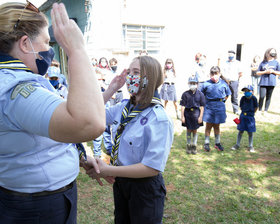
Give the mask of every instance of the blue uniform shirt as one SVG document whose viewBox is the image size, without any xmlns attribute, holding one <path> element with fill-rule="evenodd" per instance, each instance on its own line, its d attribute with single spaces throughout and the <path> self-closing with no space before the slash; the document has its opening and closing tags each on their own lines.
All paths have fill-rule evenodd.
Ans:
<svg viewBox="0 0 280 224">
<path fill-rule="evenodd" d="M 204 95 L 201 91 L 197 90 L 196 91 L 193 95 L 193 92 L 190 90 L 187 91 L 183 93 L 181 98 L 180 105 L 185 107 L 186 108 L 198 108 L 202 106 L 205 106 L 205 99 Z"/>
<path fill-rule="evenodd" d="M 157 170 L 163 172 L 166 164 L 173 140 L 173 124 L 171 119 L 167 115 L 163 107 L 159 105 L 155 105 L 155 106 L 147 108 L 130 121 L 126 126 L 121 136 L 118 152 L 118 164 L 123 165 L 130 165 L 140 163 Z M 108 126 L 114 124 L 112 132 L 114 138 L 121 119 L 121 114 L 123 109 L 127 103 L 127 100 L 123 100 L 122 102 L 106 109 L 106 121 Z"/>
<path fill-rule="evenodd" d="M 274 74 L 264 74 L 266 75 L 261 75 L 260 82 L 259 81 L 259 86 L 276 86 L 276 75 Z M 276 71 L 280 71 L 280 66 L 278 61 L 276 60 L 271 60 L 273 61 L 264 62 L 264 61 L 260 63 L 258 70 L 259 71 L 265 71 L 269 69 L 272 69 Z"/>
<path fill-rule="evenodd" d="M 240 101 L 240 107 L 242 112 L 245 113 L 249 113 L 253 115 L 254 115 L 255 110 L 258 106 L 257 98 L 256 98 L 253 94 L 251 98 L 246 98 L 248 97 L 243 96 Z"/>
<path fill-rule="evenodd" d="M 205 94 L 206 100 L 223 99 L 227 96 L 231 95 L 231 93 L 230 89 L 228 85 L 224 80 L 220 79 L 217 83 L 212 82 L 214 81 L 209 80 L 205 82 L 204 82 L 202 87 L 201 92 Z"/>
<path fill-rule="evenodd" d="M 77 177 L 79 170 L 79 157 L 76 148 L 71 144 L 57 142 L 49 138 L 49 124 L 52 114 L 59 104 L 63 102 L 63 99 L 54 93 L 54 89 L 51 85 L 48 80 L 39 75 L 33 74 L 23 63 L 18 60 L 15 64 L 10 63 L 6 65 L 0 64 L 0 165 L 0 186 L 14 191 L 30 193 L 43 191 L 45 190 L 50 191 L 58 189 L 70 183 Z M 0 61 L 4 59 L 0 54 Z M 7 69 L 10 65 L 11 69 Z"/>
</svg>

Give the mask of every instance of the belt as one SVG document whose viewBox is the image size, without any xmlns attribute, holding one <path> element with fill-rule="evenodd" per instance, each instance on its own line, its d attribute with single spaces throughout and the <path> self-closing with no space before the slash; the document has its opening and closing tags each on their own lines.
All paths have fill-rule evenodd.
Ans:
<svg viewBox="0 0 280 224">
<path fill-rule="evenodd" d="M 116 180 L 120 181 L 123 182 L 121 181 L 136 182 L 146 182 L 157 178 L 162 174 L 159 174 L 156 176 L 141 178 L 132 178 L 120 177 L 116 177 Z"/>
<path fill-rule="evenodd" d="M 224 98 L 219 98 L 215 99 L 206 99 L 209 101 L 219 101 L 224 102 Z"/>
<path fill-rule="evenodd" d="M 33 193 L 23 193 L 15 191 L 10 190 L 2 187 L 0 185 L 0 190 L 4 192 L 5 193 L 16 196 L 29 197 L 36 197 L 52 195 L 58 193 L 60 193 L 72 188 L 76 180 L 74 180 L 74 181 L 67 185 L 63 187 L 53 191 L 45 191 Z"/>
<path fill-rule="evenodd" d="M 185 108 L 186 111 L 194 111 L 195 109 L 199 109 L 195 107 L 191 107 L 193 108 Z"/>
</svg>

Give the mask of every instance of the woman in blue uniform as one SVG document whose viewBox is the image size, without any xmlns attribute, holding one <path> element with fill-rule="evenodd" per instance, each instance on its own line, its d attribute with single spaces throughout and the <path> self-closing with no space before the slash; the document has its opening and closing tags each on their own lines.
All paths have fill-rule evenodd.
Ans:
<svg viewBox="0 0 280 224">
<path fill-rule="evenodd" d="M 77 203 L 77 190 L 75 180 L 79 172 L 79 152 L 73 143 L 91 140 L 101 134 L 105 128 L 105 112 L 103 99 L 87 53 L 82 34 L 75 22 L 69 19 L 63 4 L 54 4 L 52 11 L 52 24 L 56 40 L 62 46 L 68 57 L 70 81 L 69 95 L 67 101 L 58 96 L 49 81 L 43 77 L 51 64 L 54 54 L 49 45 L 50 38 L 48 32 L 48 20 L 35 6 L 28 2 L 26 4 L 20 3 L 8 3 L 0 5 L 0 155 L 0 222 L 7 224 L 23 223 L 34 224 L 65 223 L 69 224 L 76 223 Z M 93 162 L 93 158 L 88 161 Z"/>
<path fill-rule="evenodd" d="M 240 119 L 240 123 L 238 124 L 237 128 L 239 131 L 237 138 L 237 143 L 232 147 L 232 151 L 240 148 L 240 144 L 243 133 L 246 131 L 248 132 L 249 142 L 249 151 L 251 152 L 255 152 L 253 145 L 253 133 L 256 132 L 255 120 L 254 115 L 258 108 L 258 104 L 257 99 L 253 94 L 253 92 L 254 88 L 250 85 L 248 85 L 241 90 L 244 91 L 244 96 L 241 98 L 240 103 L 240 107 L 242 112 L 239 119 Z"/>
<path fill-rule="evenodd" d="M 187 144 L 186 151 L 189 155 L 191 153 L 196 155 L 197 151 L 197 130 L 201 125 L 202 127 L 203 123 L 202 119 L 204 110 L 205 102 L 205 98 L 202 92 L 201 92 L 197 89 L 198 87 L 198 80 L 196 76 L 191 76 L 188 81 L 189 87 L 190 89 L 182 94 L 181 101 L 180 100 L 181 110 L 181 115 L 182 125 L 187 127 Z M 193 141 L 191 145 L 191 142 L 191 133 L 193 133 Z"/>
<path fill-rule="evenodd" d="M 231 93 L 228 84 L 221 78 L 220 69 L 218 66 L 213 66 L 210 70 L 210 80 L 206 81 L 203 85 L 201 91 L 205 95 L 206 101 L 206 105 L 204 110 L 203 119 L 206 123 L 205 136 L 205 142 L 204 147 L 205 151 L 210 152 L 210 135 L 212 127 L 214 128 L 215 140 L 215 148 L 222 152 L 224 149 L 220 142 L 220 124 L 225 123 L 226 119 L 226 113 L 225 102 Z"/>
<path fill-rule="evenodd" d="M 259 84 L 260 88 L 259 107 L 259 111 L 262 111 L 264 98 L 266 98 L 264 110 L 265 114 L 268 111 L 273 91 L 276 85 L 276 75 L 280 76 L 280 65 L 278 61 L 276 60 L 277 58 L 277 54 L 275 49 L 274 48 L 270 48 L 268 49 L 267 49 L 264 55 L 264 58 L 260 65 L 256 74 L 259 76 L 261 76 Z"/>
<path fill-rule="evenodd" d="M 167 115 L 160 101 L 157 89 L 161 84 L 163 80 L 161 66 L 157 60 L 149 56 L 139 56 L 133 60 L 127 72 L 127 78 L 126 83 L 131 96 L 130 100 L 124 100 L 118 104 L 106 109 L 106 118 L 107 124 L 115 124 L 113 129 L 114 143 L 111 156 L 111 166 L 106 165 L 102 160 L 98 159 L 99 167 L 102 175 L 116 177 L 113 187 L 114 195 L 115 213 L 115 223 L 119 224 L 128 223 L 138 223 L 153 224 L 162 223 L 165 196 L 166 192 L 163 178 L 161 174 L 164 170 L 173 140 L 173 125 L 171 120 Z M 88 170 L 88 175 L 95 176 L 95 174 Z"/>
</svg>

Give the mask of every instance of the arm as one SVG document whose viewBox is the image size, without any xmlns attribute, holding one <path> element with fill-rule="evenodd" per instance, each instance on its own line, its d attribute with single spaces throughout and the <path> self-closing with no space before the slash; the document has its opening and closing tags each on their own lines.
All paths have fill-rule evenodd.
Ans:
<svg viewBox="0 0 280 224">
<path fill-rule="evenodd" d="M 49 136 L 56 141 L 67 142 L 78 142 L 87 141 L 95 138 L 103 132 L 105 128 L 105 111 L 104 104 L 98 83 L 94 73 L 94 71 L 89 58 L 87 55 L 82 33 L 74 21 L 69 19 L 64 5 L 55 3 L 51 12 L 52 22 L 55 38 L 65 51 L 68 57 L 69 79 L 69 90 L 67 102 L 61 103 L 55 110 L 51 118 L 49 126 Z"/>
<path fill-rule="evenodd" d="M 204 107 L 202 105 L 200 108 L 200 116 L 198 118 L 198 122 L 199 124 L 203 122 L 202 121 L 204 111 Z"/>
<path fill-rule="evenodd" d="M 105 103 L 113 96 L 115 92 L 121 88 L 125 83 L 127 74 L 127 70 L 125 68 L 122 73 L 119 75 L 115 76 L 108 87 L 104 93 L 103 91 L 103 95 L 104 103 Z"/>
<path fill-rule="evenodd" d="M 158 175 L 159 171 L 144 165 L 141 163 L 131 165 L 123 166 L 110 166 L 105 163 L 105 162 L 98 158 L 96 159 L 100 169 L 101 175 L 108 176 L 128 177 L 129 178 L 138 178 L 149 177 Z M 88 170 L 87 173 L 90 177 L 93 170 Z"/>
<path fill-rule="evenodd" d="M 185 119 L 184 114 L 185 107 L 181 105 L 181 120 L 183 124 L 185 123 Z"/>
</svg>

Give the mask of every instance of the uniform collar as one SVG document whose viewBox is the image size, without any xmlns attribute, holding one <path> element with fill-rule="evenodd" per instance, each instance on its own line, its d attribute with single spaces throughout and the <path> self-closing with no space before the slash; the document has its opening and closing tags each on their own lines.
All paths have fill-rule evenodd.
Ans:
<svg viewBox="0 0 280 224">
<path fill-rule="evenodd" d="M 0 53 L 0 70 L 3 69 L 8 69 L 20 71 L 25 71 L 33 73 L 21 60 L 12 57 L 12 56 L 5 54 L 1 52 Z"/>
</svg>

